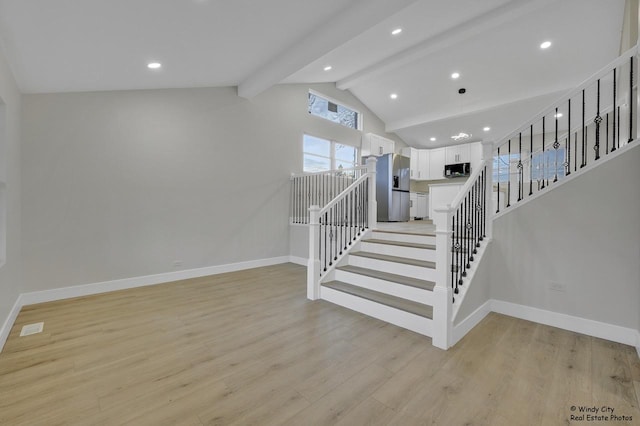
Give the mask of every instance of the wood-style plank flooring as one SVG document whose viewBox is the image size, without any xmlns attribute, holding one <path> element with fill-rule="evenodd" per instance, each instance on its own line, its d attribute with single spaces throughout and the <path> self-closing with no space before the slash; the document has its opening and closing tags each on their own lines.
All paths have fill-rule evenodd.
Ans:
<svg viewBox="0 0 640 426">
<path fill-rule="evenodd" d="M 492 313 L 449 352 L 433 348 L 430 339 L 323 301 L 312 302 L 305 299 L 305 267 L 287 264 L 25 307 L 20 314 L 0 358 L 0 425 L 348 425 L 536 425 L 599 424 L 592 422 L 569 421 L 572 406 L 612 407 L 617 415 L 633 416 L 633 420 L 614 424 L 639 424 L 640 364 L 634 348 Z M 45 321 L 43 334 L 17 337 L 23 324 Z"/>
</svg>

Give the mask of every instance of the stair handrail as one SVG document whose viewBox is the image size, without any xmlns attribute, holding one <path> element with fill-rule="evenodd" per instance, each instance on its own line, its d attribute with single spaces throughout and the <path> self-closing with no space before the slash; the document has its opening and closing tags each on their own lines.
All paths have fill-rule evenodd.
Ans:
<svg viewBox="0 0 640 426">
<path fill-rule="evenodd" d="M 483 153 L 482 160 L 472 173 L 451 204 L 444 206 L 433 206 L 433 220 L 436 227 L 436 282 L 433 290 L 434 294 L 433 317 L 434 325 L 432 338 L 434 346 L 447 350 L 452 345 L 453 313 L 454 304 L 461 285 L 466 284 L 465 279 L 480 245 L 492 238 L 492 226 L 491 189 L 493 158 L 492 159 L 493 143 L 486 140 L 483 144 Z"/>
<path fill-rule="evenodd" d="M 353 245 L 363 237 L 368 229 L 375 227 L 377 220 L 377 208 L 375 191 L 376 157 L 368 157 L 366 166 L 367 172 L 356 180 L 323 207 L 312 205 L 309 209 L 309 254 L 307 270 L 307 297 L 312 300 L 318 299 L 320 295 L 320 279 L 335 268 L 336 264 L 344 257 Z"/>
<path fill-rule="evenodd" d="M 495 143 L 494 154 L 500 160 L 506 157 L 508 161 L 498 161 L 496 185 L 497 202 L 496 214 L 503 213 L 512 206 L 544 190 L 553 184 L 595 162 L 637 139 L 637 75 L 637 60 L 640 45 L 636 44 L 593 74 L 574 88 L 570 90 Z"/>
</svg>

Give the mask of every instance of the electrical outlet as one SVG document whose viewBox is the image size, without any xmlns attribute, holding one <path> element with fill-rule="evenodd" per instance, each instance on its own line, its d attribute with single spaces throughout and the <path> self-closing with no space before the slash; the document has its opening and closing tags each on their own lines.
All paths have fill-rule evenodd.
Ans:
<svg viewBox="0 0 640 426">
<path fill-rule="evenodd" d="M 563 283 L 562 283 L 551 281 L 549 284 L 549 289 L 554 291 L 561 292 L 566 292 L 566 285 Z"/>
<path fill-rule="evenodd" d="M 183 263 L 181 260 L 177 260 L 173 262 L 173 267 L 178 268 L 176 267 L 181 267 Z"/>
</svg>

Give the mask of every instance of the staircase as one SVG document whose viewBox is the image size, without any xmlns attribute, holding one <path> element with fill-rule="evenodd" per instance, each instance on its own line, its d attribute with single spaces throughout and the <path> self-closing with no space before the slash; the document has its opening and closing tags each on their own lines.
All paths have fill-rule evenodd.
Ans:
<svg viewBox="0 0 640 426">
<path fill-rule="evenodd" d="M 321 298 L 351 309 L 405 328 L 424 335 L 431 336 L 433 313 L 433 291 L 436 279 L 435 258 L 435 233 L 405 232 L 376 229 L 358 243 L 321 284 Z"/>
</svg>

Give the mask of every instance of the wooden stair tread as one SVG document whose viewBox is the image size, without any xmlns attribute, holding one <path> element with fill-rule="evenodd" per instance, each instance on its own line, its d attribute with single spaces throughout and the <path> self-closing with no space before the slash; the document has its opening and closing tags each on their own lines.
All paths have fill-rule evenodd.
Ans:
<svg viewBox="0 0 640 426">
<path fill-rule="evenodd" d="M 367 240 L 362 240 L 362 242 L 391 245 L 398 246 L 414 248 L 425 249 L 435 250 L 436 246 L 431 244 L 410 243 L 410 242 L 395 241 L 375 239 L 365 239 Z"/>
<path fill-rule="evenodd" d="M 426 236 L 435 237 L 436 235 L 435 233 L 423 232 L 415 232 L 399 231 L 395 231 L 380 229 L 376 229 L 372 231 L 374 232 L 383 233 L 398 234 L 405 235 L 409 235 Z"/>
<path fill-rule="evenodd" d="M 433 281 L 422 280 L 410 277 L 374 270 L 351 265 L 346 265 L 335 269 L 382 280 L 418 288 L 430 291 L 432 291 L 435 285 Z"/>
<path fill-rule="evenodd" d="M 350 253 L 351 256 L 356 256 L 369 258 L 379 260 L 397 263 L 415 266 L 428 268 L 435 269 L 435 262 L 419 260 L 401 257 L 380 254 L 361 251 Z"/>
<path fill-rule="evenodd" d="M 378 292 L 339 281 L 332 281 L 322 284 L 322 286 L 356 296 L 397 309 L 427 318 L 432 319 L 433 315 L 433 308 L 427 305 Z"/>
</svg>

